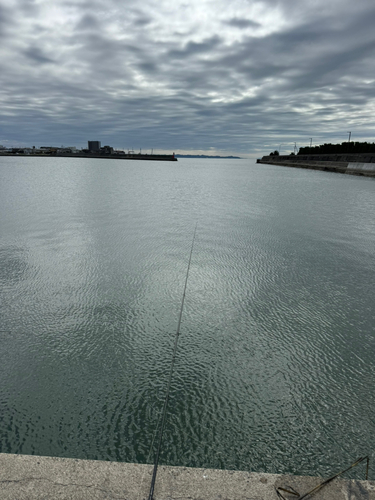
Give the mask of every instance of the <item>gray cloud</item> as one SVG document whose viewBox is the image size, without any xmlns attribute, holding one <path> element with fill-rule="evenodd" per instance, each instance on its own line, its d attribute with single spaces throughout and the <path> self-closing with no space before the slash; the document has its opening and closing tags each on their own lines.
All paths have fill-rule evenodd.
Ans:
<svg viewBox="0 0 375 500">
<path fill-rule="evenodd" d="M 23 51 L 23 52 L 26 57 L 37 63 L 44 64 L 54 63 L 55 61 L 51 58 L 47 56 L 43 53 L 42 49 L 41 49 L 37 47 L 33 46 Z"/>
<path fill-rule="evenodd" d="M 36 16 L 38 15 L 40 11 L 38 3 L 34 0 L 19 0 L 18 4 L 18 8 L 20 12 L 27 16 Z"/>
<path fill-rule="evenodd" d="M 215 8 L 208 2 L 193 0 L 187 4 L 173 4 L 166 0 L 146 0 L 142 6 L 130 0 L 126 5 L 118 0 L 110 0 L 105 5 L 100 2 L 54 2 L 53 7 L 46 1 L 17 0 L 13 5 L 0 6 L 0 37 L 6 40 L 0 54 L 0 128 L 0 142 L 33 144 L 62 143 L 82 146 L 90 136 L 119 147 L 127 146 L 171 150 L 207 150 L 212 147 L 220 151 L 243 154 L 261 152 L 271 144 L 297 142 L 302 146 L 312 136 L 325 142 L 346 140 L 346 130 L 352 130 L 354 139 L 372 140 L 375 84 L 374 32 L 375 6 L 367 0 L 355 5 L 346 0 L 328 2 L 299 3 L 289 0 L 269 0 L 254 4 L 234 4 L 233 9 L 219 0 Z"/>
<path fill-rule="evenodd" d="M 138 27 L 144 27 L 151 23 L 152 21 L 152 19 L 147 16 L 140 16 L 134 21 L 134 25 Z"/>
<path fill-rule="evenodd" d="M 249 19 L 237 18 L 235 17 L 227 21 L 224 21 L 224 23 L 229 25 L 230 26 L 242 29 L 253 28 L 257 28 L 261 26 L 262 25 L 258 22 Z"/>
<path fill-rule="evenodd" d="M 96 17 L 91 14 L 85 14 L 79 21 L 76 26 L 76 30 L 79 31 L 94 31 L 100 29 L 100 24 L 97 19 Z"/>
<path fill-rule="evenodd" d="M 206 39 L 201 42 L 190 41 L 184 45 L 183 49 L 175 49 L 171 50 L 167 53 L 168 58 L 177 59 L 189 57 L 199 54 L 212 52 L 222 41 L 219 36 L 215 35 L 213 37 Z"/>
<path fill-rule="evenodd" d="M 12 18 L 12 14 L 11 9 L 7 8 L 4 6 L 0 4 L 0 38 L 4 38 L 6 35 L 10 34 L 10 29 L 13 24 L 14 26 L 14 22 Z"/>
</svg>

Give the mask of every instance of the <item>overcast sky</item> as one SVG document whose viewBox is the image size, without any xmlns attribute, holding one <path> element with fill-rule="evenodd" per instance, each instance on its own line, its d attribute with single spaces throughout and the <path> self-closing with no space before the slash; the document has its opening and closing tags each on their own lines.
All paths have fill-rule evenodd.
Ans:
<svg viewBox="0 0 375 500">
<path fill-rule="evenodd" d="M 295 141 L 298 146 L 328 142 L 346 141 L 350 130 L 353 140 L 375 141 L 375 0 L 188 0 L 0 0 L 0 144 L 87 146 L 87 140 L 97 140 L 119 148 L 192 153 L 196 152 L 258 156 L 281 147 L 281 153 L 291 152 Z"/>
</svg>

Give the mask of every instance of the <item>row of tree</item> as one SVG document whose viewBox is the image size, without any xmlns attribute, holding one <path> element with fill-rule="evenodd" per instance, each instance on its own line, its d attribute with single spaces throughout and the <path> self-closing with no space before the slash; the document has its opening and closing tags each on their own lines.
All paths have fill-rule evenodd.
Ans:
<svg viewBox="0 0 375 500">
<path fill-rule="evenodd" d="M 271 152 L 269 156 L 279 156 L 279 151 L 277 150 L 273 151 L 275 152 Z M 291 152 L 290 155 L 295 155 L 295 153 L 293 152 Z"/>
<path fill-rule="evenodd" d="M 323 154 L 346 154 L 350 153 L 354 154 L 369 153 L 375 153 L 375 143 L 361 142 L 344 142 L 341 144 L 336 144 L 326 143 L 322 145 L 310 147 L 301 147 L 298 152 L 298 155 Z M 270 156 L 279 156 L 279 151 L 276 150 L 272 152 L 271 151 Z M 295 155 L 292 151 L 291 155 Z"/>
<path fill-rule="evenodd" d="M 361 142 L 344 142 L 341 144 L 336 144 L 326 143 L 322 145 L 311 147 L 301 147 L 298 153 L 299 155 L 318 154 L 346 154 L 350 153 L 354 154 L 367 153 L 375 153 L 375 143 Z"/>
</svg>

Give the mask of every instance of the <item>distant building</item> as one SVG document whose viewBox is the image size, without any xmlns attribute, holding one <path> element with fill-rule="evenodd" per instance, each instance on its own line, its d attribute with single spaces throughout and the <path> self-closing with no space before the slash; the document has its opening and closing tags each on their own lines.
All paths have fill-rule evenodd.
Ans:
<svg viewBox="0 0 375 500">
<path fill-rule="evenodd" d="M 91 152 L 98 152 L 100 150 L 101 146 L 101 142 L 99 141 L 88 141 L 88 150 Z"/>
<path fill-rule="evenodd" d="M 100 148 L 100 152 L 104 154 L 113 154 L 113 148 L 107 145 Z"/>
<path fill-rule="evenodd" d="M 55 152 L 60 149 L 59 147 L 55 146 L 41 146 L 40 149 L 41 150 L 44 152 Z"/>
</svg>

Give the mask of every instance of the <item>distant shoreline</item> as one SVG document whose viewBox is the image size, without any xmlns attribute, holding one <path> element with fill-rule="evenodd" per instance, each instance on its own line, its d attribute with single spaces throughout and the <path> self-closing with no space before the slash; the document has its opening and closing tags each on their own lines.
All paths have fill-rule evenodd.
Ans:
<svg viewBox="0 0 375 500">
<path fill-rule="evenodd" d="M 71 158 L 104 159 L 139 160 L 160 161 L 177 161 L 176 155 L 138 154 L 106 154 L 84 153 L 64 153 L 42 154 L 8 153 L 4 153 L 0 152 L 0 156 L 25 157 L 35 157 L 54 158 L 58 157 Z"/>
<path fill-rule="evenodd" d="M 200 155 L 187 155 L 175 154 L 175 157 L 178 158 L 195 158 L 214 159 L 242 159 L 241 157 L 233 156 L 220 156 Z"/>
</svg>

